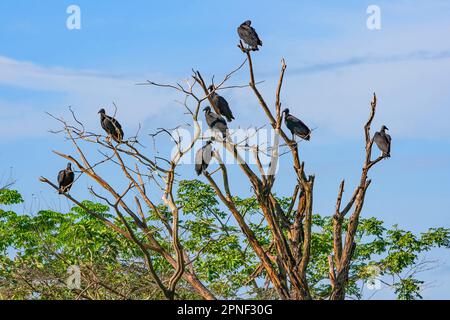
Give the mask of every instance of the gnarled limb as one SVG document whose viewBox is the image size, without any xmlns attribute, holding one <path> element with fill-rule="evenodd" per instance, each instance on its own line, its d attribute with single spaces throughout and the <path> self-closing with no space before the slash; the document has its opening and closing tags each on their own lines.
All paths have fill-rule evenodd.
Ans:
<svg viewBox="0 0 450 320">
<path fill-rule="evenodd" d="M 386 157 L 380 156 L 375 160 L 371 160 L 373 141 L 370 132 L 371 125 L 376 113 L 377 101 L 376 93 L 371 103 L 371 109 L 369 117 L 364 127 L 366 157 L 363 166 L 360 181 L 346 207 L 341 211 L 341 204 L 344 191 L 344 181 L 341 182 L 336 205 L 336 211 L 334 215 L 333 234 L 334 262 L 333 268 L 335 269 L 334 276 L 330 279 L 333 285 L 332 287 L 331 300 L 341 300 L 345 298 L 345 290 L 348 280 L 350 265 L 356 246 L 355 237 L 359 222 L 359 218 L 363 208 L 366 192 L 372 181 L 368 177 L 369 170 L 376 164 Z M 345 244 L 342 243 L 342 229 L 345 215 L 354 207 L 351 217 L 349 219 L 345 237 Z"/>
</svg>

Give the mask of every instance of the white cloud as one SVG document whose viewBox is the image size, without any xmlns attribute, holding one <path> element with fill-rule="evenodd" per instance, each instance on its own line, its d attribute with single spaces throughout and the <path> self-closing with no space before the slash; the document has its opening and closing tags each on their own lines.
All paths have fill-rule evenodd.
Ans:
<svg viewBox="0 0 450 320">
<path fill-rule="evenodd" d="M 133 130 L 141 123 L 156 115 L 169 105 L 173 105 L 174 96 L 166 90 L 157 90 L 151 87 L 136 86 L 135 84 L 147 79 L 138 77 L 108 75 L 93 71 L 83 71 L 41 66 L 27 62 L 23 62 L 0 56 L 0 85 L 24 92 L 24 101 L 10 100 L 4 97 L 0 101 L 0 111 L 2 115 L 0 122 L 0 133 L 3 137 L 7 134 L 13 137 L 20 137 L 27 136 L 32 131 L 36 136 L 45 133 L 55 123 L 44 113 L 47 111 L 59 115 L 68 115 L 67 106 L 72 106 L 87 125 L 92 125 L 98 121 L 97 112 L 100 106 L 105 106 L 112 114 L 113 110 L 112 102 L 118 104 L 120 117 L 124 123 L 137 123 Z M 42 92 L 60 97 L 56 101 L 38 97 L 34 102 L 27 95 L 33 96 L 37 92 Z M 159 81 L 166 81 L 162 76 L 156 75 Z"/>
<path fill-rule="evenodd" d="M 445 120 L 450 115 L 447 106 L 450 100 L 446 87 L 450 82 L 450 59 L 441 52 L 434 53 L 414 52 L 399 55 L 366 59 L 349 59 L 343 62 L 329 62 L 324 65 L 313 65 L 292 71 L 288 68 L 282 102 L 295 114 L 301 117 L 313 127 L 319 127 L 316 137 L 328 139 L 329 135 L 344 137 L 359 136 L 362 124 L 366 119 L 372 92 L 376 91 L 379 97 L 379 108 L 376 126 L 386 123 L 395 137 L 422 138 L 435 138 L 450 134 L 450 129 Z M 53 101 L 44 100 L 11 102 L 4 99 L 0 101 L 1 120 L 0 135 L 10 134 L 17 137 L 43 134 L 55 124 L 43 111 L 48 111 L 57 115 L 68 114 L 66 107 L 71 105 L 88 126 L 96 125 L 98 120 L 96 113 L 100 106 L 105 106 L 112 112 L 112 101 L 116 102 L 119 107 L 119 115 L 129 132 L 135 130 L 139 123 L 150 122 L 153 117 L 163 118 L 171 110 L 171 119 L 181 119 L 182 111 L 173 101 L 181 98 L 169 89 L 135 86 L 137 77 L 107 75 L 90 71 L 80 71 L 57 68 L 50 68 L 0 57 L 0 84 L 32 92 L 44 92 L 63 96 Z M 252 115 L 254 125 L 264 120 L 262 112 L 254 113 L 259 107 L 253 95 L 243 89 L 224 92 L 239 118 L 235 123 L 245 127 L 250 125 L 245 119 Z M 270 76 L 261 87 L 268 100 L 273 103 L 276 77 Z"/>
</svg>

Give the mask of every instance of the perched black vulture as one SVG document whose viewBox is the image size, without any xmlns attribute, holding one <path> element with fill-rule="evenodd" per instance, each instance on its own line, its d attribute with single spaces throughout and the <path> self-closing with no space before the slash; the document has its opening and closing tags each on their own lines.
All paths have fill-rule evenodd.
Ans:
<svg viewBox="0 0 450 320">
<path fill-rule="evenodd" d="M 239 26 L 237 30 L 240 38 L 248 45 L 250 50 L 256 51 L 259 50 L 258 46 L 262 46 L 262 41 L 260 40 L 258 35 L 253 27 L 251 27 L 251 21 L 247 20 Z"/>
<path fill-rule="evenodd" d="M 209 88 L 209 89 L 212 94 L 211 95 L 211 99 L 212 99 L 215 106 L 215 110 L 219 112 L 219 114 L 225 117 L 226 118 L 228 122 L 230 122 L 234 119 L 235 119 L 230 108 L 228 103 L 223 97 L 219 95 L 214 91 L 215 89 L 213 85 L 212 84 Z"/>
<path fill-rule="evenodd" d="M 289 109 L 286 109 L 283 111 L 285 123 L 287 127 L 291 132 L 293 136 L 293 141 L 294 139 L 294 135 L 296 135 L 303 139 L 308 141 L 310 140 L 311 130 L 300 120 L 294 116 L 289 114 Z"/>
<path fill-rule="evenodd" d="M 208 141 L 207 141 L 206 145 L 197 151 L 195 159 L 195 172 L 196 170 L 197 175 L 201 175 L 207 168 L 209 164 L 212 157 L 212 141 L 210 140 Z"/>
<path fill-rule="evenodd" d="M 108 136 L 112 137 L 114 141 L 118 143 L 122 142 L 123 136 L 124 138 L 124 133 L 120 124 L 116 119 L 107 115 L 104 109 L 101 109 L 98 113 L 100 114 L 101 124 L 102 128 L 107 132 Z"/>
<path fill-rule="evenodd" d="M 206 121 L 208 125 L 212 130 L 216 130 L 221 132 L 224 139 L 225 138 L 226 138 L 228 129 L 226 120 L 224 118 L 217 114 L 212 112 L 210 107 L 209 106 L 205 108 L 204 107 Z"/>
<path fill-rule="evenodd" d="M 70 190 L 74 181 L 74 176 L 75 178 L 74 172 L 73 172 L 71 167 L 71 163 L 68 163 L 66 169 L 60 171 L 58 175 L 59 190 L 59 194 L 68 193 Z"/>
<path fill-rule="evenodd" d="M 374 136 L 374 141 L 382 152 L 382 156 L 385 157 L 390 157 L 391 142 L 391 138 L 389 134 L 386 133 L 386 130 L 390 130 L 385 126 L 383 125 L 381 128 L 380 132 L 376 132 Z"/>
</svg>

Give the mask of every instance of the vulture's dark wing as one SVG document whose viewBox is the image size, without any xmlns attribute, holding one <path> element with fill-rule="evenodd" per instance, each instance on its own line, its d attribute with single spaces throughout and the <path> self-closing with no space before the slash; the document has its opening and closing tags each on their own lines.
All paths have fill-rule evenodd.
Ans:
<svg viewBox="0 0 450 320">
<path fill-rule="evenodd" d="M 67 171 L 65 177 L 66 175 L 65 184 L 66 188 L 66 192 L 69 192 L 71 188 L 74 181 L 75 175 L 73 171 Z"/>
<path fill-rule="evenodd" d="M 392 140 L 390 135 L 386 133 L 385 135 L 388 143 L 388 153 L 390 156 L 391 146 L 391 142 Z"/>
<path fill-rule="evenodd" d="M 252 33 L 253 33 L 257 40 L 257 44 L 261 46 L 263 45 L 263 44 L 258 35 L 256 31 L 253 27 L 250 27 L 252 31 Z"/>
<path fill-rule="evenodd" d="M 197 151 L 195 159 L 195 170 L 197 174 L 197 175 L 201 175 L 201 174 L 203 170 L 203 148 L 202 148 Z"/>
<path fill-rule="evenodd" d="M 217 95 L 214 95 L 213 101 L 215 105 L 220 112 L 220 114 L 224 116 L 227 120 L 229 122 L 231 122 L 234 118 L 234 117 L 227 101 L 226 100 L 226 99 L 221 96 L 216 94 Z"/>
<path fill-rule="evenodd" d="M 63 186 L 65 175 L 65 170 L 61 170 L 58 175 L 58 180 L 57 178 L 59 186 L 61 189 L 61 186 Z"/>
<path fill-rule="evenodd" d="M 61 170 L 58 175 L 59 190 L 58 190 L 60 194 L 64 193 L 69 192 L 71 188 L 74 181 L 75 176 L 73 171 L 70 171 L 66 169 L 67 170 Z"/>
<path fill-rule="evenodd" d="M 109 134 L 110 134 L 108 124 L 107 126 L 108 122 L 108 118 L 107 117 L 102 115 L 101 118 L 101 122 L 100 120 L 101 126 L 103 129 L 104 130 Z"/>
<path fill-rule="evenodd" d="M 214 130 L 217 130 L 221 132 L 224 138 L 226 137 L 228 128 L 226 120 L 222 117 L 212 112 L 208 112 L 210 113 L 206 113 L 206 121 L 209 127 Z"/>
<path fill-rule="evenodd" d="M 112 124 L 109 118 L 105 116 L 102 120 L 101 123 L 102 127 L 107 133 L 107 134 L 111 135 L 115 134 L 115 128 Z"/>
<path fill-rule="evenodd" d="M 243 25 L 242 25 L 238 27 L 237 31 L 240 38 L 247 44 L 248 44 L 248 38 L 249 40 L 248 32 L 247 28 Z"/>
<path fill-rule="evenodd" d="M 374 136 L 374 141 L 383 154 L 383 156 L 385 156 L 389 154 L 389 142 L 383 134 L 379 132 L 376 132 Z"/>
<path fill-rule="evenodd" d="M 110 134 L 113 139 L 117 142 L 121 142 L 122 139 L 124 134 L 121 126 L 119 122 L 115 119 L 111 117 L 107 116 L 106 115 L 102 122 L 102 126 L 105 131 L 109 134 Z"/>
<path fill-rule="evenodd" d="M 202 158 L 203 160 L 202 165 L 202 169 L 203 171 L 206 170 L 211 160 L 212 156 L 212 145 L 213 144 L 209 143 L 202 148 Z"/>
<path fill-rule="evenodd" d="M 225 119 L 220 116 L 213 122 L 212 129 L 217 130 L 221 132 L 223 137 L 225 138 L 227 136 L 227 132 L 228 128 Z"/>
<path fill-rule="evenodd" d="M 224 118 L 212 112 L 206 114 L 206 119 L 207 123 L 210 128 L 214 128 L 217 124 L 224 124 L 226 127 L 226 122 Z"/>
<path fill-rule="evenodd" d="M 115 127 L 116 129 L 117 127 L 117 130 L 120 130 L 118 131 L 122 130 L 122 127 L 118 121 L 114 118 L 110 117 L 111 122 Z"/>
<path fill-rule="evenodd" d="M 219 122 L 214 126 L 214 130 L 215 129 L 221 132 L 224 139 L 225 137 L 226 139 L 228 129 L 227 125 L 221 122 Z"/>
<path fill-rule="evenodd" d="M 290 115 L 289 114 L 286 118 L 286 124 L 289 130 L 294 134 L 306 140 L 309 140 L 311 131 L 310 130 L 302 121 L 294 116 Z"/>
<path fill-rule="evenodd" d="M 203 147 L 197 151 L 195 159 L 195 170 L 197 174 L 198 175 L 202 174 L 203 171 L 206 170 L 209 164 L 212 157 L 212 144 L 208 144 Z"/>
<path fill-rule="evenodd" d="M 258 45 L 262 45 L 262 42 L 253 27 L 245 25 L 241 25 L 238 29 L 238 33 L 241 39 L 248 45 L 256 49 Z"/>
</svg>

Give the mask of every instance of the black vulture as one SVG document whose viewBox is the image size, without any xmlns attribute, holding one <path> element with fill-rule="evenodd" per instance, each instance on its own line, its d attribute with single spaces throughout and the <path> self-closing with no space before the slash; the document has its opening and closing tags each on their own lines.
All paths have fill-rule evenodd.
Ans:
<svg viewBox="0 0 450 320">
<path fill-rule="evenodd" d="M 260 40 L 258 35 L 253 27 L 251 27 L 251 21 L 247 20 L 239 26 L 237 30 L 240 38 L 248 45 L 250 50 L 256 51 L 259 50 L 258 46 L 262 46 L 262 41 Z"/>
<path fill-rule="evenodd" d="M 112 137 L 114 141 L 118 143 L 122 142 L 123 136 L 124 138 L 124 133 L 120 124 L 116 119 L 107 115 L 104 109 L 101 109 L 98 113 L 100 114 L 101 124 L 102 128 L 107 132 L 108 136 Z"/>
<path fill-rule="evenodd" d="M 70 190 L 74 181 L 74 176 L 75 178 L 74 172 L 73 172 L 71 167 L 71 163 L 68 163 L 66 169 L 60 171 L 58 175 L 59 190 L 59 194 L 68 193 Z"/>
<path fill-rule="evenodd" d="M 209 106 L 204 108 L 206 121 L 208 125 L 212 130 L 216 130 L 221 132 L 224 139 L 225 138 L 226 138 L 228 129 L 226 120 L 224 118 L 217 114 L 212 112 L 210 107 Z"/>
<path fill-rule="evenodd" d="M 215 109 L 220 115 L 224 116 L 227 120 L 229 122 L 230 122 L 234 119 L 235 119 L 230 108 L 228 103 L 223 97 L 219 95 L 214 91 L 215 89 L 213 85 L 212 84 L 209 88 L 209 89 L 211 93 L 211 98 L 216 108 Z"/>
<path fill-rule="evenodd" d="M 381 128 L 380 132 L 376 132 L 374 136 L 374 141 L 382 152 L 382 156 L 385 157 L 389 158 L 390 156 L 391 143 L 391 139 L 390 135 L 386 133 L 386 130 L 390 130 L 385 126 L 383 125 Z"/>
<path fill-rule="evenodd" d="M 196 170 L 197 175 L 201 175 L 207 168 L 209 164 L 212 157 L 212 141 L 210 140 L 208 141 L 207 141 L 206 145 L 197 151 L 195 159 L 195 172 Z"/>
<path fill-rule="evenodd" d="M 294 139 L 294 135 L 296 135 L 303 139 L 308 141 L 310 140 L 311 130 L 300 120 L 294 116 L 289 114 L 289 109 L 286 109 L 283 111 L 285 123 L 287 127 L 291 132 L 293 136 L 293 141 Z"/>
</svg>

